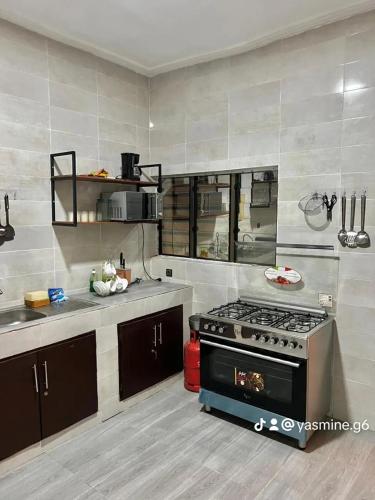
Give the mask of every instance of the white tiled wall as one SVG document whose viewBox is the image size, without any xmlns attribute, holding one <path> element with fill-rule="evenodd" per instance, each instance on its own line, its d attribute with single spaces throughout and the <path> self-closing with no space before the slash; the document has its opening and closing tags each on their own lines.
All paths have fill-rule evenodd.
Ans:
<svg viewBox="0 0 375 500">
<path fill-rule="evenodd" d="M 143 276 L 140 254 L 141 233 L 139 227 L 118 225 L 102 228 L 98 225 L 76 228 L 51 227 L 49 152 L 77 150 L 78 173 L 86 173 L 97 168 L 105 168 L 117 176 L 120 172 L 120 152 L 139 151 L 142 162 L 149 162 L 149 82 L 147 78 L 89 54 L 43 37 L 0 19 L 0 187 L 1 221 L 5 222 L 2 198 L 5 191 L 9 191 L 11 223 L 15 226 L 16 239 L 0 246 L 0 288 L 5 292 L 0 297 L 0 306 L 21 302 L 25 290 L 44 289 L 50 286 L 62 286 L 68 290 L 87 288 L 91 267 L 98 266 L 105 257 L 117 257 L 122 250 L 135 276 Z M 149 255 L 155 253 L 155 227 L 146 226 L 146 262 Z M 61 160 L 61 167 L 68 168 Z"/>
<path fill-rule="evenodd" d="M 310 252 L 278 251 L 277 262 L 295 267 L 303 275 L 303 286 L 294 290 L 285 290 L 271 286 L 263 279 L 263 267 L 195 262 L 178 258 L 156 257 L 153 261 L 153 273 L 164 276 L 166 267 L 172 268 L 176 279 L 194 283 L 194 304 L 196 310 L 204 310 L 245 293 L 258 296 L 317 305 L 318 291 L 333 293 L 337 309 L 337 322 L 333 411 L 335 416 L 352 420 L 366 418 L 375 429 L 375 356 L 373 351 L 375 302 L 374 267 L 375 257 L 374 248 L 349 250 L 339 247 L 337 236 L 340 209 L 339 204 L 334 209 L 332 222 L 326 226 L 320 217 L 308 218 L 297 207 L 300 197 L 315 191 L 341 194 L 345 189 L 349 196 L 355 189 L 359 195 L 365 186 L 368 192 L 367 230 L 375 243 L 375 172 L 374 168 L 375 136 L 375 66 L 373 59 L 375 48 L 375 11 L 308 32 L 247 53 L 174 71 L 151 79 L 150 114 L 154 127 L 151 132 L 151 160 L 163 160 L 165 174 L 203 172 L 242 167 L 279 165 L 278 241 L 286 243 L 334 244 L 336 252 L 315 255 Z M 357 228 L 359 219 L 359 206 L 357 212 Z"/>
</svg>

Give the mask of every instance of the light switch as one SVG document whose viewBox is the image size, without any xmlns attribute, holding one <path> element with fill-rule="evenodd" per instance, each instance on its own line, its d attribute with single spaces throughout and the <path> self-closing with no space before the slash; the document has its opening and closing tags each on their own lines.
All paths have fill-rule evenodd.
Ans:
<svg viewBox="0 0 375 500">
<path fill-rule="evenodd" d="M 324 293 L 319 293 L 319 305 L 323 307 L 330 308 L 334 307 L 333 306 L 333 299 L 332 295 Z"/>
</svg>

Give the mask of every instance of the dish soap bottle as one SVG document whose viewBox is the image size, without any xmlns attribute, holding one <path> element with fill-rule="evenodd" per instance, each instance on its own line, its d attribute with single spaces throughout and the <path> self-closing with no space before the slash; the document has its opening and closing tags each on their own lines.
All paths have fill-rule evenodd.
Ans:
<svg viewBox="0 0 375 500">
<path fill-rule="evenodd" d="M 96 280 L 97 282 L 96 271 L 95 269 L 92 269 L 90 276 L 89 283 L 89 291 L 91 292 L 95 292 L 93 285 Z"/>
</svg>

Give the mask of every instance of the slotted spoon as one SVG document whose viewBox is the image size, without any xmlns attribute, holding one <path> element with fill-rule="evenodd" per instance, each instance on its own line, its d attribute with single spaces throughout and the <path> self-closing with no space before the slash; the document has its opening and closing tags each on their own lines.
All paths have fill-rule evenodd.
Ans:
<svg viewBox="0 0 375 500">
<path fill-rule="evenodd" d="M 346 243 L 348 247 L 353 248 L 357 247 L 356 239 L 357 233 L 354 229 L 355 214 L 356 202 L 356 196 L 354 193 L 351 197 L 351 212 L 350 225 L 350 229 L 347 233 Z"/>
<path fill-rule="evenodd" d="M 365 223 L 366 201 L 366 194 L 362 194 L 361 197 L 361 228 L 359 232 L 358 232 L 356 236 L 356 240 L 355 240 L 357 245 L 363 247 L 368 247 L 370 244 L 370 239 L 369 235 L 364 229 Z"/>
</svg>

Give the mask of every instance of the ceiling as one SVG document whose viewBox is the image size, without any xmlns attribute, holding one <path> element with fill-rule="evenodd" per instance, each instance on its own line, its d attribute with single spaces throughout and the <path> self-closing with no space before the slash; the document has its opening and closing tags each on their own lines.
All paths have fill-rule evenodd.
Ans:
<svg viewBox="0 0 375 500">
<path fill-rule="evenodd" d="M 0 0 L 0 16 L 55 39 L 83 49 L 149 76 L 196 63 L 244 51 L 305 30 L 375 8 L 375 0 L 158 0 Z"/>
</svg>

